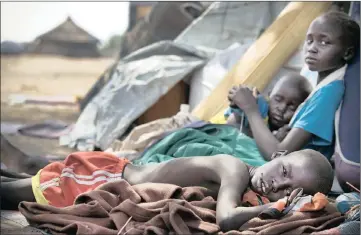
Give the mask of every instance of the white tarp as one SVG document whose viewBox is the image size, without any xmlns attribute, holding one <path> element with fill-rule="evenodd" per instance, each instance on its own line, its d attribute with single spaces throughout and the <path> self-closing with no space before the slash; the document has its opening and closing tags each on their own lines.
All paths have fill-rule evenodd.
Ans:
<svg viewBox="0 0 361 235">
<path fill-rule="evenodd" d="M 229 60 L 234 64 L 241 58 L 246 51 L 275 19 L 283 9 L 289 2 L 213 2 L 210 7 L 175 39 L 175 42 L 182 43 L 200 48 L 206 47 L 226 51 L 220 52 L 221 56 L 213 59 L 200 71 L 195 74 L 189 82 L 191 86 L 190 98 L 189 102 L 192 110 L 200 103 L 202 99 L 206 98 L 222 79 L 226 73 L 225 70 L 229 71 L 233 65 L 224 66 L 222 61 Z M 301 47 L 280 70 L 263 92 L 268 93 L 279 78 L 290 72 L 294 72 L 299 73 L 303 65 Z M 233 47 L 234 54 L 230 53 L 229 47 L 236 43 L 239 47 Z"/>
<path fill-rule="evenodd" d="M 190 86 L 190 105 L 192 109 L 214 89 L 227 73 L 242 56 L 249 47 L 276 18 L 289 2 L 213 2 L 210 7 L 172 42 L 160 42 L 141 49 L 134 52 L 122 60 L 118 62 L 118 67 L 112 76 L 111 80 L 92 100 L 86 107 L 80 116 L 73 131 L 67 136 L 62 137 L 60 141 L 61 145 L 67 145 L 71 147 L 75 147 L 79 150 L 91 150 L 96 146 L 105 149 L 110 145 L 112 141 L 122 135 L 130 124 L 152 105 L 173 86 L 192 72 L 197 71 L 189 82 Z M 300 49 L 290 59 L 280 70 L 264 92 L 268 92 L 276 81 L 283 75 L 290 72 L 300 72 L 303 64 Z M 201 68 L 215 53 L 216 55 L 205 67 Z"/>
<path fill-rule="evenodd" d="M 79 151 L 93 150 L 95 146 L 99 147 L 104 150 L 108 148 L 113 141 L 124 133 L 130 124 L 157 101 L 162 96 L 166 94 L 173 86 L 200 66 L 209 58 L 209 54 L 189 46 L 179 44 L 168 41 L 162 41 L 143 48 L 131 54 L 124 59 L 118 62 L 117 68 L 110 80 L 102 89 L 88 104 L 83 111 L 78 119 L 72 132 L 69 135 L 60 137 L 60 145 L 67 145 L 72 148 L 76 147 Z"/>
<path fill-rule="evenodd" d="M 228 48 L 218 53 L 204 66 L 196 71 L 193 75 L 191 80 L 189 81 L 190 85 L 190 91 L 189 102 L 190 110 L 193 110 L 204 98 L 208 96 L 211 92 L 233 67 L 237 63 L 241 57 L 243 55 L 250 45 L 247 44 L 241 45 L 239 43 L 235 43 Z"/>
</svg>

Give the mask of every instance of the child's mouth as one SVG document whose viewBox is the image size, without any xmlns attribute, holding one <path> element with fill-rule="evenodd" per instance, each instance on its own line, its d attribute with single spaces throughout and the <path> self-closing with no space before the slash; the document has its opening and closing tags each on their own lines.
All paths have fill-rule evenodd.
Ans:
<svg viewBox="0 0 361 235">
<path fill-rule="evenodd" d="M 268 194 L 269 190 L 268 191 L 269 187 L 269 186 L 267 182 L 263 180 L 263 175 L 260 179 L 260 183 L 261 181 L 260 186 L 262 187 L 260 187 L 262 192 L 264 195 Z"/>
<path fill-rule="evenodd" d="M 310 57 L 306 57 L 305 60 L 306 63 L 309 64 L 313 64 L 317 62 L 318 61 L 314 58 Z"/>
</svg>

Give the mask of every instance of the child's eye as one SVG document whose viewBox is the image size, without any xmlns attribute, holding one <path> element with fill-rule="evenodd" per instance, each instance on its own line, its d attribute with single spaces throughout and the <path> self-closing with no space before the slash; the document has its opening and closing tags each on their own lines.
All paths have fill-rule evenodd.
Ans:
<svg viewBox="0 0 361 235">
<path fill-rule="evenodd" d="M 279 102 L 283 99 L 279 96 L 277 95 L 276 94 L 275 99 L 278 103 Z"/>
<path fill-rule="evenodd" d="M 287 171 L 285 167 L 283 166 L 282 165 L 283 170 L 282 168 L 283 172 L 283 176 L 286 177 L 287 175 Z"/>
<path fill-rule="evenodd" d="M 296 110 L 297 108 L 297 106 L 291 105 L 290 104 L 289 108 L 292 112 Z"/>
<path fill-rule="evenodd" d="M 306 40 L 307 45 L 308 44 L 311 44 L 313 41 L 310 39 Z"/>
<path fill-rule="evenodd" d="M 321 45 L 327 45 L 328 43 L 329 42 L 323 41 L 321 41 Z"/>
</svg>

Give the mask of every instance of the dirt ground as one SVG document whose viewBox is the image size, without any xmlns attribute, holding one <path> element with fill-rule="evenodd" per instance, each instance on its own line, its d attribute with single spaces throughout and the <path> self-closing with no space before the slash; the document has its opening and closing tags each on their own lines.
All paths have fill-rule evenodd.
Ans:
<svg viewBox="0 0 361 235">
<path fill-rule="evenodd" d="M 70 124 L 76 122 L 79 112 L 76 108 L 49 108 L 32 106 L 28 107 L 24 106 L 10 106 L 5 103 L 1 103 L 1 122 L 12 122 L 28 124 L 33 124 L 40 123 L 46 120 L 60 120 Z M 15 146 L 24 152 L 30 155 L 35 156 L 44 156 L 49 154 L 61 157 L 66 157 L 73 150 L 66 147 L 59 146 L 58 140 L 48 139 L 44 139 L 26 136 L 18 134 L 17 135 L 5 134 L 4 136 Z"/>
<path fill-rule="evenodd" d="M 70 124 L 75 123 L 79 115 L 79 111 L 77 107 L 54 106 L 44 105 L 18 105 L 12 106 L 8 104 L 8 97 L 12 94 L 17 94 L 39 96 L 76 96 L 83 97 L 99 77 L 113 61 L 112 59 L 71 59 L 63 57 L 37 56 L 30 56 L 26 55 L 17 57 L 1 56 L 1 121 L 29 124 L 39 123 L 46 120 L 60 120 Z M 6 134 L 5 137 L 14 145 L 23 151 L 31 155 L 43 156 L 49 154 L 65 157 L 74 150 L 64 147 L 59 147 L 58 140 L 42 139 L 19 135 L 10 135 Z"/>
</svg>

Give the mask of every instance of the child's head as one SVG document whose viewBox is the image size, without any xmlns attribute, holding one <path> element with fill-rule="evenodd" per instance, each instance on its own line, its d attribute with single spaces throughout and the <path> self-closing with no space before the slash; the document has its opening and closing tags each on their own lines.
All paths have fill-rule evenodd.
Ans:
<svg viewBox="0 0 361 235">
<path fill-rule="evenodd" d="M 271 161 L 257 168 L 254 175 L 251 180 L 251 187 L 254 191 L 267 197 L 271 201 L 276 201 L 288 195 L 296 188 L 303 188 L 304 193 L 312 195 L 318 192 L 326 194 L 330 191 L 333 181 L 333 171 L 331 166 L 327 159 L 320 153 L 313 150 L 308 149 L 290 153 L 290 154 L 278 157 Z"/>
<path fill-rule="evenodd" d="M 300 75 L 295 73 L 290 73 L 280 79 L 275 85 L 270 95 L 269 110 L 269 123 L 272 129 L 278 129 L 283 126 L 289 123 L 296 110 L 301 103 L 308 97 L 312 90 L 312 86 L 307 79 Z"/>
<path fill-rule="evenodd" d="M 359 50 L 360 32 L 360 28 L 357 22 L 344 13 L 335 11 L 331 11 L 324 14 L 315 19 L 311 24 L 307 32 L 304 47 L 304 54 L 305 62 L 311 71 L 324 72 L 332 72 L 340 68 L 351 61 L 355 54 L 355 50 Z"/>
</svg>

